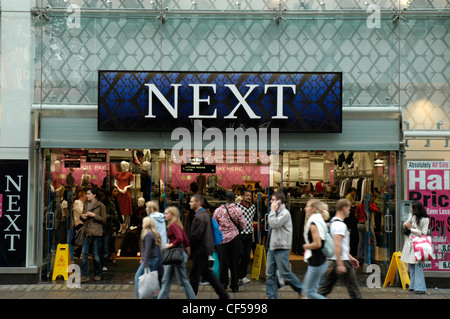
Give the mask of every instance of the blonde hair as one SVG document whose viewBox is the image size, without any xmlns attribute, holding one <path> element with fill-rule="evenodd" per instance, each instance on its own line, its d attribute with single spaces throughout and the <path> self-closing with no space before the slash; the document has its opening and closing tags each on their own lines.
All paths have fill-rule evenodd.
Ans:
<svg viewBox="0 0 450 319">
<path fill-rule="evenodd" d="M 168 222 L 167 224 L 167 228 L 169 228 L 171 224 L 172 223 L 174 222 L 183 229 L 184 229 L 179 217 L 179 210 L 174 206 L 170 206 L 166 208 L 165 212 L 171 213 L 172 217 Z"/>
<path fill-rule="evenodd" d="M 148 232 L 152 232 L 155 238 L 155 239 L 157 246 L 161 247 L 162 242 L 161 240 L 161 236 L 156 230 L 155 222 L 153 218 L 148 216 L 143 218 L 142 224 L 141 239 L 142 239 L 146 236 Z"/>
<path fill-rule="evenodd" d="M 146 207 L 152 212 L 150 213 L 158 212 L 159 210 L 159 205 L 157 201 L 149 201 L 146 203 Z"/>
<path fill-rule="evenodd" d="M 308 201 L 308 204 L 316 209 L 316 214 L 317 212 L 321 214 L 324 220 L 328 220 L 330 216 L 327 207 L 328 209 L 328 205 L 324 204 L 324 203 L 317 199 L 312 199 Z"/>
</svg>

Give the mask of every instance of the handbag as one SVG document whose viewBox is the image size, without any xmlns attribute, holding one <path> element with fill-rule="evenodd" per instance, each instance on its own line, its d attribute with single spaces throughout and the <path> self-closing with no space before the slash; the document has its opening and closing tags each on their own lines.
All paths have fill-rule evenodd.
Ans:
<svg viewBox="0 0 450 319">
<path fill-rule="evenodd" d="M 165 265 L 179 264 L 184 261 L 184 253 L 183 249 L 180 245 L 179 247 L 174 247 L 167 249 L 165 249 L 161 251 L 162 257 L 162 264 Z"/>
<path fill-rule="evenodd" d="M 138 290 L 138 295 L 139 299 L 157 299 L 160 289 L 158 277 L 158 271 L 152 271 L 147 267 L 144 268 L 144 274 L 139 277 Z"/>
<path fill-rule="evenodd" d="M 420 236 L 414 236 L 412 237 L 412 241 L 414 252 L 416 262 L 420 262 L 431 261 L 436 258 L 435 257 L 432 245 L 432 241 L 431 236 L 427 236 L 424 235 Z"/>
<path fill-rule="evenodd" d="M 75 245 L 73 246 L 77 246 L 81 247 L 83 245 L 86 231 L 86 226 L 83 224 L 79 229 L 75 230 L 73 244 Z"/>
</svg>

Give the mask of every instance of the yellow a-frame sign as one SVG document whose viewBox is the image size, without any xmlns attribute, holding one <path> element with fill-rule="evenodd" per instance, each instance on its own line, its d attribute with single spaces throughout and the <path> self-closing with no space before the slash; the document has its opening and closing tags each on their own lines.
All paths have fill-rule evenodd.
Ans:
<svg viewBox="0 0 450 319">
<path fill-rule="evenodd" d="M 257 244 L 255 250 L 253 265 L 252 270 L 252 279 L 259 280 L 259 276 L 263 277 L 261 278 L 266 278 L 266 251 L 264 245 Z"/>
<path fill-rule="evenodd" d="M 406 266 L 404 262 L 400 260 L 401 254 L 401 252 L 395 252 L 392 257 L 390 265 L 383 286 L 384 289 L 390 281 L 390 286 L 393 286 L 397 269 L 399 270 L 399 276 L 402 284 L 403 290 L 406 290 L 406 285 L 410 286 L 410 280 Z"/>
</svg>

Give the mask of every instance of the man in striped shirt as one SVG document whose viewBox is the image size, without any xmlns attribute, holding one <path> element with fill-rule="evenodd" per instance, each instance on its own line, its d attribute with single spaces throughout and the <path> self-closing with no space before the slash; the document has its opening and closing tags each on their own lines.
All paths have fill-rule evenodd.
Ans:
<svg viewBox="0 0 450 319">
<path fill-rule="evenodd" d="M 242 202 L 237 203 L 236 207 L 240 208 L 246 222 L 246 227 L 241 231 L 240 240 L 240 257 L 238 269 L 239 278 L 239 282 L 244 284 L 249 282 L 250 280 L 246 278 L 248 266 L 250 260 L 250 256 L 253 243 L 253 222 L 256 211 L 256 208 L 254 204 L 252 204 L 252 192 L 249 190 L 245 190 L 242 195 Z"/>
</svg>

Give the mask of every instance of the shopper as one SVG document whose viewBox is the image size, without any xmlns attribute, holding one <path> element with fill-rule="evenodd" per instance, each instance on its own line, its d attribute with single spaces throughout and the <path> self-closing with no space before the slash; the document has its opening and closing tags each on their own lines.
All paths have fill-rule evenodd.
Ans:
<svg viewBox="0 0 450 319">
<path fill-rule="evenodd" d="M 422 263 L 415 260 L 414 250 L 412 240 L 412 236 L 420 236 L 427 235 L 429 224 L 429 217 L 422 203 L 418 201 L 413 201 L 411 208 L 411 212 L 403 226 L 405 228 L 409 230 L 409 235 L 405 236 L 405 240 L 401 255 L 401 260 L 409 265 L 410 277 L 409 291 L 413 291 L 417 294 L 426 294 L 426 286 Z"/>
<path fill-rule="evenodd" d="M 339 199 L 336 204 L 336 214 L 331 220 L 330 233 L 334 240 L 335 248 L 335 252 L 327 269 L 324 280 L 318 291 L 319 294 L 326 296 L 331 292 L 338 279 L 342 280 L 349 294 L 352 299 L 361 299 L 362 297 L 358 286 L 355 268 L 359 268 L 359 264 L 358 260 L 350 255 L 350 233 L 347 226 L 344 222 L 345 218 L 349 217 L 351 204 L 347 199 Z"/>
<path fill-rule="evenodd" d="M 250 281 L 247 277 L 246 279 L 251 252 L 253 244 L 253 235 L 254 231 L 253 222 L 255 217 L 256 209 L 255 205 L 251 203 L 252 199 L 252 192 L 249 190 L 245 190 L 242 195 L 242 201 L 236 205 L 241 211 L 246 222 L 246 226 L 241 232 L 239 237 L 240 243 L 240 254 L 239 259 L 238 272 L 239 282 L 243 284 L 247 283 Z"/>
<path fill-rule="evenodd" d="M 357 227 L 359 239 L 357 253 L 357 258 L 360 263 L 364 262 L 365 264 L 375 263 L 376 238 L 374 228 L 375 218 L 375 214 L 378 213 L 378 209 L 374 202 L 372 197 L 369 204 L 370 218 L 370 222 L 366 219 L 369 217 L 366 213 L 365 203 L 365 199 L 358 205 L 355 211 L 355 216 L 358 221 Z M 368 247 L 370 247 L 370 263 L 369 260 Z"/>
<path fill-rule="evenodd" d="M 168 299 L 170 290 L 171 281 L 175 271 L 176 273 L 181 285 L 185 292 L 187 299 L 195 299 L 196 297 L 194 292 L 187 278 L 186 271 L 186 265 L 190 251 L 190 244 L 184 232 L 182 224 L 179 218 L 179 212 L 177 208 L 173 206 L 170 206 L 166 208 L 164 215 L 167 222 L 167 235 L 169 242 L 165 244 L 164 249 L 170 249 L 170 248 L 182 246 L 184 250 L 184 260 L 179 264 L 171 264 L 166 266 L 162 281 L 162 286 L 157 299 Z"/>
<path fill-rule="evenodd" d="M 105 205 L 106 213 L 106 221 L 103 227 L 103 246 L 102 271 L 107 271 L 107 268 L 110 261 L 111 254 L 114 250 L 115 238 L 115 226 L 118 222 L 118 218 L 116 212 L 114 204 L 111 200 L 109 194 L 106 190 L 100 189 L 99 194 L 101 202 Z"/>
<path fill-rule="evenodd" d="M 144 274 L 145 268 L 149 268 L 151 272 L 152 271 L 158 271 L 158 277 L 160 284 L 163 276 L 164 270 L 162 263 L 161 251 L 160 248 L 162 243 L 160 234 L 156 231 L 155 220 L 151 217 L 147 216 L 142 219 L 141 246 L 141 254 L 140 265 L 135 275 L 135 295 L 136 299 L 139 299 L 139 277 Z"/>
<path fill-rule="evenodd" d="M 269 225 L 269 232 L 268 239 L 269 245 L 267 254 L 266 283 L 266 293 L 269 299 L 278 299 L 277 274 L 277 269 L 281 278 L 299 294 L 299 298 L 303 298 L 301 293 L 303 286 L 299 279 L 290 271 L 288 267 L 290 250 L 292 245 L 292 236 L 293 232 L 290 212 L 285 208 L 286 196 L 282 193 L 276 193 L 271 196 L 270 205 L 270 211 L 268 219 Z"/>
<path fill-rule="evenodd" d="M 83 214 L 81 216 L 86 228 L 85 237 L 82 248 L 82 259 L 81 278 L 81 282 L 89 281 L 89 258 L 88 260 L 89 249 L 91 245 L 94 259 L 94 269 L 95 275 L 94 280 L 97 281 L 101 280 L 102 270 L 102 265 L 100 252 L 102 245 L 103 226 L 106 221 L 106 209 L 103 203 L 97 200 L 98 191 L 95 187 L 91 189 L 87 190 L 87 200 L 84 204 Z"/>
<path fill-rule="evenodd" d="M 223 240 L 218 249 L 220 276 L 220 281 L 226 290 L 229 282 L 228 272 L 230 271 L 231 277 L 230 289 L 234 292 L 238 292 L 239 288 L 238 266 L 240 251 L 240 241 L 239 234 L 246 226 L 246 222 L 240 209 L 234 204 L 236 196 L 234 192 L 228 191 L 226 194 L 226 203 L 215 210 L 213 217 L 217 222 L 223 234 Z"/>
<path fill-rule="evenodd" d="M 304 229 L 304 236 L 305 244 L 303 245 L 304 253 L 304 261 L 308 263 L 308 267 L 304 279 L 304 287 L 303 289 L 307 298 L 312 299 L 326 299 L 325 297 L 317 293 L 320 282 L 324 274 L 328 267 L 327 259 L 322 250 L 328 228 L 324 221 L 329 219 L 328 207 L 319 200 L 318 199 L 308 200 L 305 208 L 306 216 L 305 215 L 306 223 Z"/>
<path fill-rule="evenodd" d="M 146 214 L 154 219 L 157 232 L 160 234 L 161 238 L 161 247 L 164 247 L 167 242 L 167 236 L 166 223 L 164 215 L 160 212 L 159 211 L 159 205 L 157 201 L 148 201 L 146 204 Z"/>
<path fill-rule="evenodd" d="M 193 262 L 192 268 L 190 274 L 190 282 L 195 293 L 197 294 L 200 281 L 202 279 L 210 283 L 218 295 L 220 299 L 229 299 L 229 296 L 217 277 L 212 272 L 208 264 L 208 257 L 214 253 L 214 246 L 211 222 L 211 217 L 208 211 L 202 207 L 204 205 L 203 196 L 199 194 L 195 194 L 190 199 L 190 207 L 195 213 L 194 217 L 192 221 L 190 236 L 190 241 L 192 250 Z"/>
</svg>

